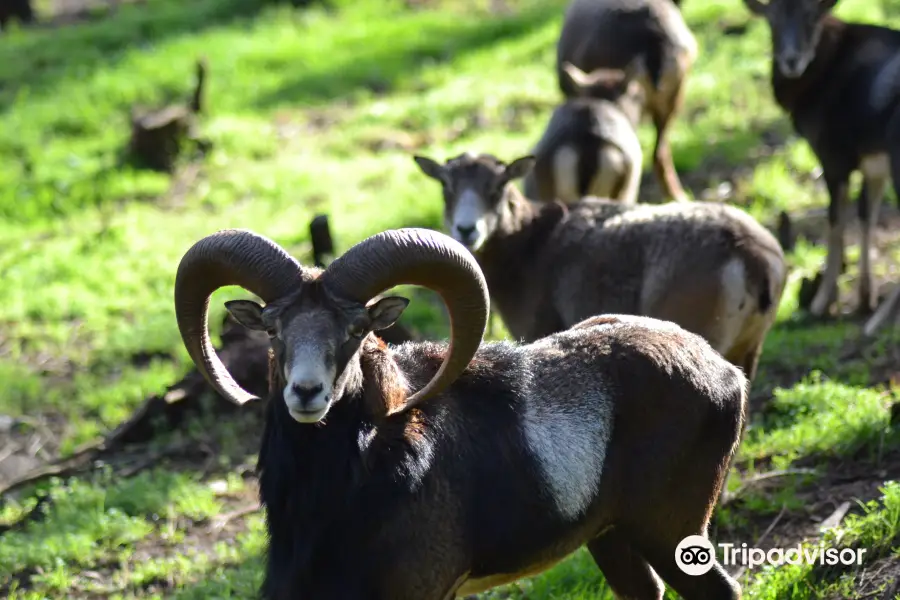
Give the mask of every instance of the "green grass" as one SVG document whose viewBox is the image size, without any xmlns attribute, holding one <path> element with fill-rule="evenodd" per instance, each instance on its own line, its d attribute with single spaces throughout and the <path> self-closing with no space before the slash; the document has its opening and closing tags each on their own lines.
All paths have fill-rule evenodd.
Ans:
<svg viewBox="0 0 900 600">
<path fill-rule="evenodd" d="M 764 419 L 757 423 L 742 446 L 742 456 L 747 460 L 771 458 L 773 467 L 781 469 L 790 467 L 797 458 L 813 455 L 820 457 L 851 456 L 861 449 L 876 448 L 879 438 L 890 431 L 888 410 L 890 398 L 887 394 L 874 390 L 827 381 L 815 376 L 788 389 L 778 389 Z"/>
<path fill-rule="evenodd" d="M 380 230 L 402 226 L 441 227 L 440 190 L 414 167 L 412 151 L 442 158 L 468 149 L 488 151 L 508 160 L 531 150 L 558 96 L 552 64 L 564 0 L 512 1 L 513 15 L 492 17 L 481 0 L 437 1 L 413 10 L 398 0 L 333 0 L 331 8 L 294 9 L 254 0 L 149 0 L 76 25 L 53 29 L 13 29 L 0 37 L 0 381 L 0 414 L 53 419 L 63 455 L 117 426 L 145 397 L 161 392 L 191 366 L 175 326 L 171 297 L 176 264 L 191 242 L 222 227 L 248 227 L 269 236 L 309 262 L 308 222 L 313 214 L 328 211 L 340 250 Z M 97 596 L 203 598 L 250 597 L 259 583 L 264 536 L 259 515 L 238 519 L 237 529 L 202 535 L 213 516 L 237 508 L 234 498 L 214 493 L 200 468 L 179 474 L 160 467 L 123 479 L 104 477 L 55 482 L 43 519 L 1 535 L 0 586 L 14 598 Z M 798 282 L 822 266 L 825 249 L 802 241 L 790 257 L 793 273 L 763 356 L 757 390 L 774 389 L 774 398 L 754 419 L 729 488 L 761 471 L 855 460 L 874 465 L 900 446 L 888 423 L 893 391 L 878 384 L 898 339 L 887 334 L 861 356 L 840 357 L 859 332 L 855 321 L 807 322 L 797 310 Z M 726 176 L 734 183 L 732 201 L 768 224 L 779 211 L 826 206 L 814 156 L 773 103 L 769 87 L 769 33 L 763 21 L 751 20 L 744 36 L 722 36 L 721 25 L 750 19 L 740 0 L 686 0 L 683 10 L 700 43 L 700 58 L 690 80 L 685 106 L 671 133 L 675 163 L 684 178 L 714 189 Z M 192 84 L 193 61 L 202 54 L 210 59 L 209 111 L 201 125 L 215 147 L 196 176 L 183 184 L 120 164 L 131 105 L 186 99 Z M 583 550 L 553 570 L 483 597 L 593 600 L 613 597 Z M 854 585 L 853 574 L 824 573 L 817 569 L 779 569 L 746 579 L 747 595 L 754 598 L 815 598 Z M 845 523 L 848 539 L 880 549 L 872 555 L 886 556 L 897 543 L 898 494 L 895 486 L 886 488 L 883 503 Z M 799 510 L 795 495 L 802 482 L 789 477 L 720 516 L 722 522 L 746 524 L 786 506 Z M 842 0 L 837 13 L 845 17 L 900 26 L 900 0 Z M 447 333 L 440 311 L 418 289 L 404 320 L 431 338 Z M 35 504 L 26 496 L 0 506 L 0 522 L 16 521 Z M 215 295 L 211 323 L 220 323 L 223 301 L 243 293 L 231 288 Z M 856 250 L 852 248 L 842 287 L 852 297 Z M 895 244 L 875 265 L 884 274 L 899 257 Z M 646 149 L 652 144 L 653 130 L 645 124 L 639 134 Z M 748 544 L 758 531 L 743 529 Z"/>
<path fill-rule="evenodd" d="M 900 484 L 893 481 L 888 483 L 882 488 L 883 496 L 879 501 L 871 501 L 863 505 L 861 514 L 850 515 L 840 527 L 829 531 L 819 543 L 804 545 L 811 553 L 813 548 L 865 549 L 864 559 L 871 563 L 878 559 L 900 560 L 900 500 Z M 853 567 L 801 564 L 763 567 L 756 582 L 754 597 L 764 600 L 779 600 L 784 597 L 798 600 L 809 600 L 826 597 L 851 597 L 856 588 Z M 878 591 L 886 592 L 885 588 Z"/>
</svg>

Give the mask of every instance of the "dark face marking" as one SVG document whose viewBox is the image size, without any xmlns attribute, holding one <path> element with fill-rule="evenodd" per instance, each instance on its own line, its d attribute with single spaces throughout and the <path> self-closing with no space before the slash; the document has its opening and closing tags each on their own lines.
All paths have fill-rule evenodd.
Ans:
<svg viewBox="0 0 900 600">
<path fill-rule="evenodd" d="M 797 78 L 803 75 L 809 65 L 814 59 L 822 28 L 822 19 L 835 4 L 835 0 L 772 0 L 769 4 L 755 11 L 765 16 L 771 31 L 774 58 L 778 69 L 784 77 Z"/>
<path fill-rule="evenodd" d="M 324 418 L 335 400 L 343 395 L 348 373 L 347 366 L 356 355 L 364 338 L 371 332 L 389 327 L 399 318 L 409 301 L 399 297 L 386 297 L 368 306 L 335 296 L 317 282 L 304 285 L 295 295 L 271 303 L 264 308 L 254 302 L 243 300 L 228 302 L 225 306 L 238 322 L 251 329 L 267 331 L 284 385 L 283 395 L 289 414 L 300 423 L 316 423 Z"/>
</svg>

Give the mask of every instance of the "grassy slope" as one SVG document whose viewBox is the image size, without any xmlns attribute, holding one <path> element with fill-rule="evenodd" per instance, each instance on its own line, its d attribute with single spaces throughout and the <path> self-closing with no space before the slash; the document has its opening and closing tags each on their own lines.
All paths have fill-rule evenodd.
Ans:
<svg viewBox="0 0 900 600">
<path fill-rule="evenodd" d="M 0 381 L 0 414 L 56 417 L 62 423 L 62 453 L 116 425 L 146 396 L 160 391 L 188 368 L 172 316 L 171 292 L 176 262 L 193 240 L 222 227 L 249 226 L 308 258 L 307 222 L 314 212 L 328 211 L 341 248 L 384 228 L 411 225 L 440 227 L 439 191 L 413 167 L 410 150 L 442 157 L 467 149 L 482 149 L 509 158 L 528 151 L 557 97 L 552 65 L 562 0 L 517 5 L 514 17 L 488 18 L 477 0 L 464 0 L 413 12 L 395 1 L 339 0 L 336 14 L 275 8 L 260 11 L 252 0 L 151 0 L 144 8 L 124 8 L 106 20 L 54 30 L 15 31 L 0 39 Z M 205 524 L 252 496 L 252 488 L 233 475 L 222 490 L 192 471 L 179 475 L 157 469 L 133 477 L 58 485 L 47 520 L 4 535 L 0 547 L 0 586 L 25 584 L 20 597 L 91 595 L 206 597 L 246 597 L 259 580 L 260 517 L 243 518 L 213 535 Z M 745 36 L 722 36 L 722 25 L 747 20 L 739 0 L 686 1 L 685 13 L 701 44 L 701 58 L 690 83 L 687 105 L 671 136 L 678 169 L 697 189 L 716 188 L 725 176 L 734 182 L 734 201 L 766 221 L 780 210 L 822 206 L 825 199 L 812 154 L 791 133 L 768 91 L 768 31 L 754 20 Z M 889 391 L 873 387 L 894 340 L 885 339 L 867 355 L 841 361 L 836 356 L 856 331 L 855 323 L 804 324 L 795 313 L 797 280 L 820 266 L 824 248 L 802 243 L 792 257 L 794 278 L 762 360 L 760 389 L 784 385 L 754 424 L 730 487 L 755 471 L 855 458 L 873 462 L 899 445 L 887 430 Z M 203 127 L 217 147 L 196 178 L 176 193 L 167 178 L 116 167 L 117 153 L 127 137 L 127 110 L 133 103 L 179 98 L 189 90 L 193 58 L 202 52 L 211 59 L 210 112 Z M 610 598 L 588 556 L 581 553 L 551 572 L 495 595 L 525 598 Z M 813 598 L 854 586 L 853 576 L 783 568 L 749 581 L 754 598 Z M 872 516 L 851 522 L 843 540 L 859 539 L 887 554 L 898 544 L 900 493 L 892 487 Z M 741 506 L 720 511 L 719 522 L 726 525 L 764 517 L 792 499 L 795 488 L 790 478 Z M 839 13 L 846 17 L 900 25 L 900 0 L 843 0 Z M 443 335 L 444 324 L 427 302 L 413 303 L 413 324 L 428 335 Z M 2 508 L 0 519 L 15 519 L 32 505 L 27 501 Z M 222 301 L 235 291 L 216 296 L 212 321 L 217 324 Z M 857 272 L 852 254 L 845 287 Z M 828 375 L 796 381 L 815 369 Z M 760 531 L 743 529 L 748 544 Z M 891 261 L 881 260 L 875 266 L 884 274 Z M 648 145 L 653 134 L 646 126 L 641 137 Z"/>
</svg>

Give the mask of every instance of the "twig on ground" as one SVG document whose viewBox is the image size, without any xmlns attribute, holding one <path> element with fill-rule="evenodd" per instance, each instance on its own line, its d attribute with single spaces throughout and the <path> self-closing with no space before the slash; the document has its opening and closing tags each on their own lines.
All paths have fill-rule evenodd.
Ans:
<svg viewBox="0 0 900 600">
<path fill-rule="evenodd" d="M 780 511 L 762 534 L 756 541 L 753 546 L 754 548 L 758 548 L 768 535 L 773 531 L 775 527 L 780 521 L 786 511 L 787 505 L 783 504 Z M 747 567 L 743 565 L 732 575 L 735 579 L 739 579 L 743 574 Z"/>
<path fill-rule="evenodd" d="M 745 479 L 735 491 L 724 495 L 721 504 L 725 505 L 735 500 L 750 487 L 755 484 L 773 478 L 797 475 L 814 475 L 819 473 L 816 469 L 806 468 L 794 468 L 792 469 L 776 470 L 756 475 Z"/>
<path fill-rule="evenodd" d="M 885 598 L 894 598 L 896 593 L 900 590 L 900 576 L 894 580 L 894 582 L 888 590 L 884 597 Z"/>
<path fill-rule="evenodd" d="M 20 423 L 28 425 L 34 429 L 43 436 L 44 440 L 52 440 L 57 438 L 57 436 L 46 424 L 43 419 L 35 418 L 26 415 L 18 416 L 16 420 Z"/>
<path fill-rule="evenodd" d="M 0 462 L 2 462 L 18 450 L 18 446 L 12 442 L 7 442 L 5 446 L 0 450 Z"/>
<path fill-rule="evenodd" d="M 819 526 L 820 532 L 824 532 L 827 530 L 838 526 L 848 511 L 851 505 L 850 502 L 845 501 L 838 506 L 831 515 L 821 522 Z"/>
<path fill-rule="evenodd" d="M 221 529 L 231 521 L 253 513 L 258 512 L 263 507 L 257 502 L 256 504 L 250 505 L 234 510 L 234 511 L 213 517 L 212 521 L 208 528 L 208 532 L 214 532 Z"/>
</svg>

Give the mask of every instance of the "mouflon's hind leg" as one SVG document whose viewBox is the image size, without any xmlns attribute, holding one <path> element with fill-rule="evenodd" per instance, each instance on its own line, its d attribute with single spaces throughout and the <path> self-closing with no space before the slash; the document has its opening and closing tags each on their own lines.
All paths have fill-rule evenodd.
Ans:
<svg viewBox="0 0 900 600">
<path fill-rule="evenodd" d="M 613 530 L 588 543 L 587 547 L 617 598 L 635 600 L 663 600 L 664 585 L 648 563 L 622 535 Z"/>
<path fill-rule="evenodd" d="M 715 561 L 710 571 L 700 575 L 693 575 L 682 571 L 676 562 L 675 556 L 678 543 L 685 537 L 698 534 L 687 533 L 677 539 L 668 539 L 667 543 L 660 540 L 640 544 L 640 551 L 654 569 L 670 587 L 676 591 L 684 600 L 740 600 L 742 596 L 741 588 L 737 581 L 730 576 L 713 555 L 712 560 Z"/>
<path fill-rule="evenodd" d="M 888 173 L 865 175 L 865 179 L 857 205 L 861 231 L 859 265 L 859 298 L 858 313 L 862 315 L 870 315 L 877 307 L 878 292 L 876 282 L 871 269 L 872 239 L 874 230 L 877 226 L 879 210 L 888 182 Z"/>
</svg>

